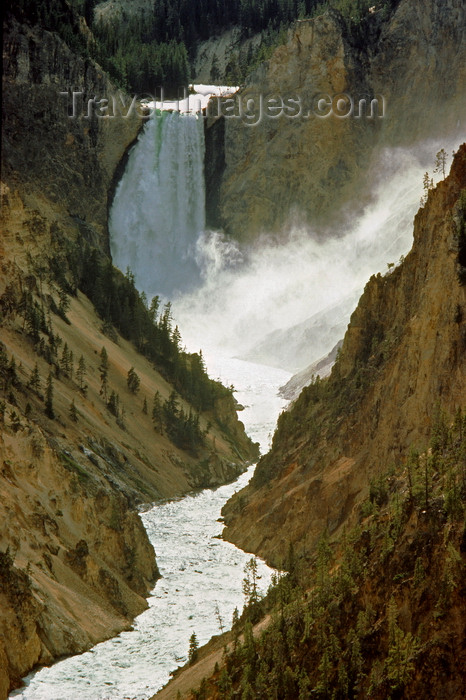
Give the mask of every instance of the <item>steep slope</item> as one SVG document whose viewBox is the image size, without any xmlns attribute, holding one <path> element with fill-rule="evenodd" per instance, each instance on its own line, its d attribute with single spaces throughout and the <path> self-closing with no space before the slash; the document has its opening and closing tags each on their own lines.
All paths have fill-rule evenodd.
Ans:
<svg viewBox="0 0 466 700">
<path fill-rule="evenodd" d="M 387 700 L 396 698 L 436 700 L 462 700 L 466 694 L 464 632 L 466 628 L 465 585 L 466 551 L 465 506 L 466 482 L 466 419 L 460 409 L 452 422 L 439 412 L 432 433 L 428 452 L 411 454 L 404 465 L 396 466 L 372 483 L 370 493 L 359 509 L 354 525 L 330 540 L 324 535 L 315 551 L 297 557 L 290 548 L 286 564 L 289 573 L 277 577 L 266 598 L 248 605 L 230 633 L 215 638 L 199 652 L 199 661 L 180 670 L 166 688 L 154 697 L 199 700 L 223 700 L 235 697 L 297 699 L 318 698 Z"/>
<path fill-rule="evenodd" d="M 462 147 L 455 157 L 450 176 L 429 193 L 428 201 L 415 218 L 413 248 L 403 263 L 389 274 L 371 278 L 351 319 L 340 353 L 329 378 L 305 388 L 290 410 L 280 416 L 271 452 L 260 461 L 251 483 L 225 506 L 226 538 L 247 550 L 256 552 L 275 564 L 281 564 L 291 542 L 301 551 L 314 546 L 323 530 L 333 533 L 351 520 L 353 509 L 367 494 L 370 480 L 397 463 L 413 446 L 420 448 L 426 444 L 438 405 L 452 416 L 466 398 L 465 324 L 464 249 L 464 188 L 466 184 L 466 146 Z"/>
<path fill-rule="evenodd" d="M 0 452 L 3 468 L 0 478 L 2 527 L 0 537 L 0 552 L 9 552 L 12 560 L 4 569 L 0 580 L 6 588 L 0 619 L 0 640 L 8 661 L 2 668 L 3 682 L 15 684 L 35 663 L 43 663 L 67 653 L 76 653 L 130 625 L 130 620 L 147 606 L 144 598 L 157 578 L 155 555 L 135 510 L 136 505 L 185 493 L 195 488 L 217 485 L 236 478 L 256 452 L 237 417 L 231 393 L 219 387 L 210 411 L 201 414 L 195 446 L 184 446 L 171 432 L 164 412 L 173 394 L 173 387 L 154 365 L 98 316 L 90 301 L 80 291 L 70 298 L 57 283 L 51 268 L 64 249 L 78 250 L 75 231 L 56 207 L 49 207 L 48 219 L 23 206 L 19 195 L 4 189 L 2 216 L 2 281 L 0 287 L 1 331 L 0 358 Z M 108 355 L 108 398 L 102 395 L 102 347 Z M 9 582 L 23 575 L 26 601 L 21 602 Z M 132 367 L 140 381 L 138 391 L 132 394 L 126 378 Z M 190 415 L 191 405 L 177 397 L 178 410 Z M 158 414 L 152 416 L 154 395 L 158 395 Z M 66 257 L 59 257 L 61 275 L 66 271 Z M 66 298 L 67 314 L 58 310 Z M 96 613 L 89 617 L 90 606 Z"/>
<path fill-rule="evenodd" d="M 243 100 L 243 116 L 238 116 L 238 106 L 225 117 L 224 160 L 206 161 L 206 170 L 217 167 L 212 203 L 207 190 L 208 212 L 213 225 L 222 224 L 227 232 L 243 241 L 250 242 L 261 233 L 277 233 L 285 226 L 304 223 L 335 235 L 335 227 L 344 226 L 344 204 L 368 201 L 371 185 L 380 178 L 377 154 L 385 147 L 409 147 L 425 139 L 460 135 L 464 127 L 466 72 L 465 10 L 462 3 L 451 0 L 402 0 L 389 20 L 385 21 L 381 3 L 374 3 L 376 11 L 369 15 L 367 33 L 362 40 L 353 35 L 339 13 L 331 10 L 313 19 L 296 22 L 289 31 L 286 44 L 278 47 L 269 60 L 252 73 L 237 98 Z M 290 108 L 266 112 L 266 102 L 272 97 L 285 101 L 296 100 Z M 370 119 L 368 100 L 378 98 L 380 115 Z M 211 137 L 218 143 L 219 131 L 208 123 L 207 140 Z M 358 106 L 360 98 L 367 98 L 366 109 L 358 118 Z M 319 108 L 318 101 L 322 96 L 333 103 Z M 345 94 L 353 101 L 352 113 Z M 342 95 L 344 102 L 339 108 L 338 101 Z"/>
<path fill-rule="evenodd" d="M 332 368 L 342 344 L 342 341 L 339 341 L 328 354 L 291 377 L 291 378 L 284 386 L 280 387 L 280 394 L 289 401 L 293 401 L 297 399 L 303 388 L 315 381 L 316 377 L 325 378 L 329 376 Z"/>
</svg>

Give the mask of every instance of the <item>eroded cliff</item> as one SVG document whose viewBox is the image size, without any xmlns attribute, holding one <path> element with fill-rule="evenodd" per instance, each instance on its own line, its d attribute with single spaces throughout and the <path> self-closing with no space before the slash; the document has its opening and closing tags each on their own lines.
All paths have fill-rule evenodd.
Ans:
<svg viewBox="0 0 466 700">
<path fill-rule="evenodd" d="M 464 126 L 466 73 L 465 7 L 458 0 L 402 0 L 388 22 L 377 9 L 371 16 L 365 41 L 356 46 L 338 12 L 330 11 L 314 19 L 296 22 L 289 31 L 286 44 L 278 47 L 271 58 L 250 75 L 245 86 L 236 97 L 236 107 L 225 113 L 224 166 L 219 158 L 206 160 L 206 170 L 216 169 L 211 207 L 207 188 L 208 213 L 213 210 L 212 225 L 222 224 L 227 232 L 248 243 L 261 233 L 275 233 L 290 225 L 311 225 L 332 235 L 344 224 L 344 205 L 369 202 L 371 184 L 381 175 L 376 169 L 380 152 L 384 147 L 408 147 L 426 139 L 461 135 Z M 296 100 L 292 107 L 267 113 L 260 99 Z M 338 113 L 338 96 L 342 93 L 350 97 L 354 105 L 352 113 L 349 103 L 343 103 Z M 379 110 L 370 119 L 369 99 L 378 98 Z M 219 133 L 208 124 L 207 137 L 218 143 Z M 334 102 L 319 109 L 318 97 L 327 96 Z M 359 100 L 366 97 L 366 111 L 358 112 Z M 239 99 L 243 101 L 243 116 L 239 116 Z"/>
<path fill-rule="evenodd" d="M 4 39 L 2 133 L 2 180 L 14 190 L 19 186 L 24 197 L 37 196 L 39 201 L 44 200 L 59 207 L 81 225 L 92 242 L 108 252 L 107 209 L 115 171 L 130 144 L 136 139 L 143 120 L 134 106 L 130 111 L 131 98 L 118 89 L 95 62 L 73 52 L 56 33 L 19 21 L 8 13 L 4 26 Z M 96 117 L 97 103 L 88 104 L 94 100 L 109 100 L 109 109 L 98 112 L 101 118 Z M 80 29 L 91 42 L 86 25 L 81 25 Z M 113 97 L 118 109 L 113 113 Z"/>
<path fill-rule="evenodd" d="M 226 538 L 245 549 L 260 554 L 280 566 L 291 542 L 301 551 L 312 548 L 324 530 L 333 533 L 351 521 L 355 506 L 367 495 L 370 481 L 406 456 L 412 447 L 424 449 L 436 414 L 440 408 L 451 415 L 465 402 L 466 389 L 465 340 L 464 233 L 466 169 L 466 147 L 462 146 L 455 157 L 450 176 L 429 193 L 428 201 L 415 218 L 413 248 L 404 261 L 389 274 L 371 277 L 352 317 L 340 352 L 330 377 L 306 387 L 291 408 L 280 416 L 271 452 L 260 461 L 251 484 L 225 506 Z"/>
</svg>

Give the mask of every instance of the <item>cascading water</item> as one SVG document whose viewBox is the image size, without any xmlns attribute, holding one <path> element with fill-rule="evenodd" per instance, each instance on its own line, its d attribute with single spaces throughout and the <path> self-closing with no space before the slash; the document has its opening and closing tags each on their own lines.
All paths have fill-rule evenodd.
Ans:
<svg viewBox="0 0 466 700">
<path fill-rule="evenodd" d="M 205 226 L 204 157 L 204 126 L 200 116 L 172 111 L 157 111 L 145 125 L 136 145 L 131 151 L 124 176 L 116 190 L 109 222 L 112 255 L 115 264 L 124 271 L 129 266 L 134 274 L 137 286 L 150 294 L 160 294 L 172 298 L 183 292 L 192 291 L 200 282 L 200 268 L 196 258 L 196 242 Z"/>
</svg>

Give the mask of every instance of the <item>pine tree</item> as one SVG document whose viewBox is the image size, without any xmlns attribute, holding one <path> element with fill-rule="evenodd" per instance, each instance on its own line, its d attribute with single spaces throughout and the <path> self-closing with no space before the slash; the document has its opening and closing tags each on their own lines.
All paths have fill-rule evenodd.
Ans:
<svg viewBox="0 0 466 700">
<path fill-rule="evenodd" d="M 434 172 L 441 174 L 445 179 L 446 171 L 447 153 L 443 147 L 436 155 L 435 167 Z"/>
<path fill-rule="evenodd" d="M 388 603 L 387 618 L 388 622 L 389 642 L 388 654 L 385 663 L 388 679 L 393 690 L 401 690 L 414 672 L 415 668 L 413 659 L 418 651 L 419 646 L 417 641 L 410 632 L 404 633 L 397 623 L 398 611 L 393 595 Z"/>
<path fill-rule="evenodd" d="M 172 332 L 172 338 L 173 348 L 175 353 L 178 354 L 181 352 L 181 335 L 178 327 L 177 324 Z"/>
<path fill-rule="evenodd" d="M 421 207 L 425 205 L 427 201 L 429 192 L 431 188 L 431 180 L 428 172 L 426 171 L 423 178 L 423 185 L 424 193 L 422 197 L 421 198 L 421 203 L 420 201 Z"/>
<path fill-rule="evenodd" d="M 108 385 L 108 378 L 109 364 L 108 355 L 104 346 L 102 349 L 100 355 L 100 362 L 99 369 L 101 384 L 100 395 L 102 395 L 104 399 L 105 403 L 107 403 Z"/>
<path fill-rule="evenodd" d="M 219 626 L 220 633 L 223 634 L 224 630 L 224 626 L 223 619 L 221 615 L 218 603 L 216 603 L 215 611 L 215 615 Z"/>
<path fill-rule="evenodd" d="M 238 647 L 239 643 L 240 627 L 240 617 L 239 612 L 236 606 L 232 615 L 232 622 L 231 627 L 233 634 L 233 650 L 236 651 Z"/>
<path fill-rule="evenodd" d="M 143 409 L 142 410 L 145 415 L 149 414 L 148 413 L 148 409 L 146 397 L 144 397 L 143 405 Z"/>
<path fill-rule="evenodd" d="M 78 362 L 78 366 L 76 374 L 79 384 L 79 388 L 84 394 L 88 386 L 84 382 L 86 374 L 86 364 L 83 355 L 81 355 Z"/>
<path fill-rule="evenodd" d="M 36 362 L 33 370 L 32 370 L 30 378 L 28 383 L 28 387 L 34 392 L 40 396 L 41 390 L 41 383 L 39 371 L 37 362 Z"/>
<path fill-rule="evenodd" d="M 60 367 L 66 377 L 70 377 L 72 372 L 72 353 L 69 349 L 66 341 L 63 348 L 61 359 L 60 362 Z"/>
<path fill-rule="evenodd" d="M 194 664 L 197 660 L 198 656 L 198 650 L 199 646 L 196 634 L 193 632 L 191 636 L 189 642 L 189 646 L 188 659 L 190 665 Z"/>
<path fill-rule="evenodd" d="M 64 289 L 61 286 L 58 291 L 59 295 L 59 305 L 58 309 L 61 316 L 64 317 L 66 316 L 66 312 L 69 310 L 70 304 L 68 295 Z"/>
<path fill-rule="evenodd" d="M 8 366 L 8 374 L 9 380 L 8 385 L 17 386 L 18 386 L 19 382 L 17 373 L 16 362 L 16 361 L 13 355 Z"/>
<path fill-rule="evenodd" d="M 149 310 L 149 315 L 152 323 L 155 323 L 157 318 L 158 311 L 160 303 L 160 299 L 158 296 L 154 296 L 151 301 L 150 307 Z"/>
<path fill-rule="evenodd" d="M 163 410 L 159 391 L 156 391 L 154 396 L 152 414 L 152 418 L 154 425 L 155 430 L 162 435 L 163 433 Z"/>
<path fill-rule="evenodd" d="M 127 386 L 131 393 L 136 394 L 139 389 L 140 385 L 140 380 L 138 376 L 133 367 L 131 367 L 128 372 L 127 379 Z"/>
<path fill-rule="evenodd" d="M 8 387 L 8 357 L 4 347 L 2 343 L 0 343 L 0 376 L 2 379 L 2 387 L 5 391 Z"/>
<path fill-rule="evenodd" d="M 244 569 L 245 577 L 243 580 L 243 593 L 245 597 L 245 606 L 254 606 L 259 600 L 259 595 L 257 585 L 258 576 L 257 559 L 253 556 L 246 565 Z"/>
<path fill-rule="evenodd" d="M 45 407 L 45 413 L 50 419 L 54 419 L 55 415 L 53 405 L 53 383 L 52 374 L 50 371 L 47 380 L 46 390 Z"/>
<path fill-rule="evenodd" d="M 10 425 L 14 433 L 18 432 L 22 427 L 20 416 L 15 412 L 17 411 L 11 411 L 10 414 Z"/>
<path fill-rule="evenodd" d="M 119 418 L 120 412 L 120 401 L 119 396 L 113 389 L 110 396 L 108 401 L 107 406 L 111 413 L 117 418 Z"/>
</svg>

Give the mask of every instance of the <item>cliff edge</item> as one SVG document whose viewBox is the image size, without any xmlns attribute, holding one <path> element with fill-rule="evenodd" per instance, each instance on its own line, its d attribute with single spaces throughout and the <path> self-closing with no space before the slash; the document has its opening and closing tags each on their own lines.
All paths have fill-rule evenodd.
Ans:
<svg viewBox="0 0 466 700">
<path fill-rule="evenodd" d="M 306 387 L 291 408 L 280 416 L 271 451 L 259 463 L 251 483 L 225 506 L 225 538 L 247 550 L 259 554 L 275 565 L 282 565 L 290 542 L 300 551 L 312 549 L 323 532 L 333 533 L 351 521 L 355 506 L 367 496 L 370 481 L 403 459 L 413 447 L 421 449 L 426 446 L 437 413 L 440 409 L 451 415 L 464 404 L 466 393 L 466 320 L 464 275 L 465 255 L 464 221 L 465 217 L 466 149 L 464 144 L 455 156 L 450 175 L 429 193 L 428 201 L 415 217 L 413 248 L 402 263 L 388 274 L 371 277 L 351 319 L 341 350 L 329 378 Z"/>
</svg>

